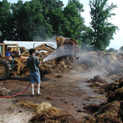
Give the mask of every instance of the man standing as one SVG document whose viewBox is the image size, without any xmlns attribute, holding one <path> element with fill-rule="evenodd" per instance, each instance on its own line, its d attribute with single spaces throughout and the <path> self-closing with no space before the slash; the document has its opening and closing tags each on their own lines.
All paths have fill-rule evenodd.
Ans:
<svg viewBox="0 0 123 123">
<path fill-rule="evenodd" d="M 35 49 L 30 49 L 29 52 L 30 55 L 26 62 L 26 67 L 30 69 L 30 77 L 31 87 L 32 91 L 31 89 L 32 93 L 31 95 L 33 98 L 34 94 L 34 83 L 36 80 L 37 84 L 37 96 L 40 96 L 41 95 L 40 90 L 40 85 L 41 81 L 40 77 L 40 73 L 39 69 L 40 65 L 39 59 L 35 56 Z"/>
</svg>

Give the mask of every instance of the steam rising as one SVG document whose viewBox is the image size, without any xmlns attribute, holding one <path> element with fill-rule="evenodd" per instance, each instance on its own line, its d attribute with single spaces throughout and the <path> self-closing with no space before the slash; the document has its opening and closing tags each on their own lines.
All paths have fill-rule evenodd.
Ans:
<svg viewBox="0 0 123 123">
<path fill-rule="evenodd" d="M 95 75 L 100 75 L 104 76 L 102 75 L 112 76 L 114 78 L 119 76 L 120 77 L 122 76 L 123 70 L 123 53 L 119 53 L 111 52 L 110 53 L 99 51 L 98 52 L 92 51 L 94 52 L 90 51 L 92 52 L 79 53 L 78 56 L 79 54 L 79 59 L 78 64 L 80 64 L 86 66 L 86 69 L 87 71 L 81 74 L 86 77 L 93 77 Z"/>
<path fill-rule="evenodd" d="M 80 65 L 82 66 L 78 68 L 78 72 L 77 72 L 76 76 L 81 76 L 89 78 L 95 77 L 93 76 L 97 75 L 106 76 L 104 75 L 115 77 L 114 75 L 118 76 L 122 76 L 123 70 L 123 53 L 108 52 L 98 51 L 91 51 L 85 52 L 73 53 L 73 50 L 74 46 L 66 45 L 58 48 L 47 57 L 43 60 L 43 62 L 49 60 L 54 59 L 59 57 L 68 56 L 75 56 L 80 58 L 77 61 L 76 59 L 76 64 Z"/>
</svg>

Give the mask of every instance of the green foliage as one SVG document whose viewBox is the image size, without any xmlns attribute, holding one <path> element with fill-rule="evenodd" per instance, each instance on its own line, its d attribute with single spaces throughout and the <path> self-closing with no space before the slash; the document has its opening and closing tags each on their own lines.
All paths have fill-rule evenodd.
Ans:
<svg viewBox="0 0 123 123">
<path fill-rule="evenodd" d="M 8 0 L 4 0 L 1 2 L 0 0 L 0 41 L 2 41 L 6 39 L 6 40 L 9 39 L 9 25 L 11 18 L 10 4 L 6 1 Z"/>
<path fill-rule="evenodd" d="M 15 19 L 14 18 L 15 22 L 15 29 L 16 27 L 15 33 L 17 33 L 16 37 L 14 38 L 17 40 L 33 40 L 33 39 L 36 34 L 37 36 L 38 30 L 40 27 L 40 26 L 43 22 L 43 16 L 41 12 L 42 10 L 42 5 L 41 5 L 39 0 L 34 0 L 36 1 L 32 0 L 34 1 L 26 2 L 24 5 L 20 0 L 17 4 L 13 4 L 12 7 L 13 15 Z"/>
<path fill-rule="evenodd" d="M 6 0 L 2 0 L 4 1 L 0 2 L 0 25 L 3 25 L 1 26 L 0 27 L 0 40 L 23 40 L 44 40 L 56 34 L 55 32 L 59 31 L 59 28 L 58 28 L 61 23 L 62 25 L 62 20 L 61 16 L 62 12 L 63 2 L 59 0 L 32 0 L 28 2 L 23 3 L 23 1 L 21 0 L 18 1 L 17 3 L 11 4 Z M 58 25 L 56 27 L 55 25 L 55 21 Z M 55 20 L 55 18 L 58 18 L 59 17 L 58 21 L 57 19 Z M 60 14 L 60 15 L 58 14 L 59 12 Z"/>
<path fill-rule="evenodd" d="M 77 40 L 80 40 L 81 38 L 81 32 L 83 31 L 84 27 L 84 20 L 81 16 L 79 11 L 83 11 L 83 5 L 78 2 L 78 0 L 71 0 L 67 3 L 69 4 L 64 8 L 63 15 L 64 13 L 64 21 L 62 27 L 63 32 L 65 37 L 69 37 L 73 38 Z"/>
<path fill-rule="evenodd" d="M 53 36 L 58 34 L 59 31 L 60 33 L 60 26 L 62 23 L 62 15 L 63 17 L 62 12 L 63 2 L 59 0 L 40 0 L 40 4 L 42 5 L 42 11 L 43 9 L 42 13 L 44 17 L 43 22 L 42 28 L 40 29 L 44 29 L 39 31 L 45 32 L 44 35 L 43 39 L 45 39 Z M 41 37 L 43 36 L 42 34 Z"/>
<path fill-rule="evenodd" d="M 63 2 L 59 0 L 36 0 L 26 1 L 24 4 L 22 0 L 18 0 L 18 2 L 13 4 L 10 4 L 7 0 L 3 0 L 0 4 L 0 41 L 7 40 L 24 40 L 28 41 L 37 40 L 45 40 L 53 36 L 53 37 L 58 35 L 70 38 L 76 39 L 80 45 L 82 49 L 87 49 L 95 47 L 98 49 L 103 50 L 109 45 L 111 39 L 113 39 L 113 35 L 116 31 L 117 27 L 110 23 L 108 23 L 108 18 L 116 14 L 110 12 L 116 7 L 116 5 L 111 4 L 110 6 L 106 5 L 108 0 L 90 0 L 91 16 L 92 19 L 91 24 L 91 28 L 84 25 L 84 19 L 82 16 L 82 12 L 84 12 L 83 6 L 84 5 L 79 2 L 79 0 L 68 0 L 68 2 L 67 6 L 63 8 Z"/>
<path fill-rule="evenodd" d="M 117 6 L 113 4 L 113 3 L 109 6 L 107 2 L 109 1 L 107 0 L 90 0 L 89 6 L 90 4 L 91 13 L 90 11 L 92 21 L 91 22 L 91 26 L 93 30 L 93 40 L 91 44 L 97 48 L 99 50 L 105 50 L 108 45 L 109 47 L 110 40 L 113 39 L 113 35 L 116 31 L 117 28 L 118 30 L 117 26 L 114 25 L 110 23 L 108 23 L 108 18 L 110 18 L 116 14 L 110 12 L 117 7 Z"/>
<path fill-rule="evenodd" d="M 93 30 L 89 27 L 85 27 L 83 33 L 82 31 L 81 39 L 82 43 L 81 44 L 81 49 L 84 50 L 89 50 L 93 49 L 93 46 L 91 46 L 91 43 L 93 39 Z"/>
<path fill-rule="evenodd" d="M 120 48 L 119 50 L 123 52 L 123 46 L 121 47 Z"/>
<path fill-rule="evenodd" d="M 80 3 L 79 0 L 69 0 L 68 3 L 68 5 L 75 5 L 78 12 L 84 12 L 83 6 L 84 5 Z"/>
<path fill-rule="evenodd" d="M 109 51 L 107 52 L 116 52 L 118 51 L 113 48 L 111 48 L 107 50 Z"/>
<path fill-rule="evenodd" d="M 0 2 L 1 9 L 0 13 L 1 17 L 0 18 L 0 22 L 2 26 L 0 26 L 0 40 L 28 40 L 44 40 L 53 36 L 61 35 L 65 37 L 69 37 L 81 41 L 81 33 L 84 29 L 85 25 L 84 24 L 84 20 L 81 16 L 80 12 L 83 12 L 83 4 L 80 3 L 79 0 L 70 0 L 68 1 L 68 5 L 63 9 L 63 2 L 59 0 L 34 0 L 28 1 L 24 3 L 22 2 L 24 1 L 20 0 L 17 3 L 11 4 L 6 0 L 2 0 L 4 1 Z M 3 15 L 5 16 L 3 18 L 2 14 Z"/>
</svg>

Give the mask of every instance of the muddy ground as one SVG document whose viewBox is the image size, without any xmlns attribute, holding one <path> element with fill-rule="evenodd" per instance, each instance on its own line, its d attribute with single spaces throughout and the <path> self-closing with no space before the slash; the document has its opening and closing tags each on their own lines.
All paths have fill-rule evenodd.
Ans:
<svg viewBox="0 0 123 123">
<path fill-rule="evenodd" d="M 25 100 L 31 102 L 40 104 L 40 103 L 44 102 L 48 102 L 50 103 L 57 108 L 60 109 L 61 114 L 70 114 L 80 121 L 81 121 L 82 117 L 88 115 L 87 111 L 82 108 L 89 105 L 93 103 L 94 104 L 99 104 L 103 102 L 105 102 L 106 98 L 105 98 L 104 94 L 98 94 L 96 90 L 98 88 L 94 88 L 88 85 L 92 84 L 86 81 L 93 78 L 92 77 L 91 75 L 90 78 L 88 73 L 88 79 L 85 73 L 70 73 L 68 74 L 55 74 L 45 75 L 45 76 L 42 81 L 41 86 L 41 91 L 42 95 L 38 97 L 37 96 L 31 97 L 31 87 L 29 87 L 27 91 L 16 97 L 8 98 L 0 98 L 0 123 L 27 123 L 35 114 L 33 110 L 31 109 L 15 105 L 18 99 L 19 100 Z M 12 76 L 11 78 L 5 81 L 1 81 L 0 84 L 0 88 L 4 91 L 3 95 L 12 95 L 20 92 L 26 88 L 30 82 L 28 77 L 16 77 Z M 36 82 L 35 84 L 35 95 L 36 93 Z"/>
<path fill-rule="evenodd" d="M 91 113 L 86 109 L 90 108 L 89 105 L 93 105 L 96 104 L 96 106 L 92 106 L 92 110 L 98 105 L 102 104 L 107 101 L 106 97 L 105 88 L 109 83 L 113 82 L 121 77 L 123 78 L 123 55 L 122 53 L 118 54 L 114 53 L 98 52 L 87 52 L 89 53 L 84 53 L 79 56 L 80 58 L 77 64 L 73 63 L 72 64 L 69 62 L 67 63 L 63 61 L 58 65 L 51 61 L 50 63 L 44 64 L 44 68 L 46 69 L 48 73 L 53 73 L 51 74 L 46 74 L 43 78 L 42 82 L 41 83 L 41 91 L 42 95 L 38 97 L 36 95 L 36 82 L 35 85 L 35 96 L 31 98 L 31 87 L 30 87 L 23 93 L 22 94 L 15 97 L 9 98 L 2 98 L 3 96 L 8 95 L 13 95 L 23 91 L 29 84 L 30 83 L 29 78 L 30 77 L 15 77 L 13 76 L 9 79 L 5 81 L 0 81 L 0 123 L 29 123 L 30 119 L 32 119 L 32 117 L 36 115 L 34 109 L 27 108 L 23 106 L 18 106 L 16 105 L 18 101 L 25 101 L 30 102 L 34 104 L 40 104 L 43 102 L 47 102 L 49 103 L 60 110 L 60 114 L 63 115 L 69 114 L 73 116 L 76 120 L 82 122 L 84 116 L 87 116 Z M 117 81 L 116 81 L 116 85 L 110 86 L 113 87 L 118 87 Z M 122 98 L 122 91 L 120 91 L 121 96 Z M 39 123 L 38 120 L 34 123 Z M 69 122 L 66 121 L 66 123 L 71 123 L 71 121 Z M 121 119 L 120 121 L 115 123 L 120 123 Z M 75 123 L 74 120 L 73 123 Z M 119 110 L 117 113 L 118 114 Z M 68 117 L 70 120 L 69 116 Z"/>
</svg>

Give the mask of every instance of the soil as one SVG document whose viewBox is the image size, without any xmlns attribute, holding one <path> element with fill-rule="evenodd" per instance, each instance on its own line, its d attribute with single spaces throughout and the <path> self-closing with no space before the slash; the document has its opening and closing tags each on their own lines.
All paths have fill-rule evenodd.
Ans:
<svg viewBox="0 0 123 123">
<path fill-rule="evenodd" d="M 87 106 L 91 104 L 99 104 L 105 102 L 106 98 L 105 98 L 104 94 L 98 94 L 96 90 L 97 88 L 88 85 L 92 84 L 87 81 L 87 76 L 84 77 L 85 73 L 71 73 L 67 74 L 49 74 L 44 77 L 41 83 L 41 91 L 42 95 L 40 96 L 36 96 L 36 82 L 35 85 L 35 96 L 31 98 L 31 87 L 28 88 L 25 92 L 18 96 L 10 98 L 0 98 L 0 123 L 28 123 L 33 116 L 35 116 L 35 112 L 31 109 L 20 106 L 16 106 L 15 103 L 16 105 L 17 100 L 23 100 L 28 101 L 33 103 L 37 103 L 39 104 L 43 102 L 48 102 L 54 106 L 55 107 L 59 109 L 62 115 L 67 114 L 74 116 L 74 118 L 80 121 L 83 117 L 88 115 L 88 113 L 83 107 Z M 1 95 L 3 95 L 0 97 L 7 95 L 13 95 L 22 91 L 29 85 L 30 81 L 29 82 L 29 77 L 16 77 L 12 76 L 11 78 L 5 81 L 1 81 L 0 84 L 0 90 L 3 90 Z M 88 76 L 88 79 L 91 79 L 95 76 Z"/>
<path fill-rule="evenodd" d="M 105 93 L 104 88 L 109 84 L 120 77 L 122 77 L 123 69 L 123 53 L 112 53 L 114 52 L 109 53 L 100 51 L 97 52 L 93 51 L 88 52 L 81 52 L 75 57 L 70 56 L 46 61 L 47 62 L 42 62 L 42 69 L 47 73 L 43 78 L 41 85 L 41 90 L 42 96 L 36 96 L 37 86 L 35 82 L 35 96 L 31 98 L 31 86 L 22 94 L 15 97 L 9 98 L 2 98 L 5 96 L 10 95 L 14 95 L 23 91 L 30 84 L 29 77 L 24 77 L 20 76 L 17 77 L 13 76 L 9 79 L 5 81 L 0 81 L 0 123 L 41 123 L 47 121 L 47 123 L 55 123 L 54 120 L 56 120 L 56 123 L 86 123 L 98 122 L 102 117 L 94 115 L 89 116 L 91 113 L 91 111 L 96 112 L 99 108 L 99 106 L 107 101 L 107 98 Z M 41 102 L 46 102 L 50 103 L 54 107 L 60 110 L 60 115 L 58 116 L 50 117 L 46 114 L 40 114 L 36 115 L 34 108 L 21 106 L 16 105 L 18 101 L 26 102 L 30 102 L 37 105 L 43 103 Z M 117 122 L 122 115 L 123 110 L 119 110 L 120 108 L 122 109 L 122 102 L 117 102 L 112 104 L 114 106 L 116 103 L 118 106 L 114 108 L 111 105 L 109 109 L 116 109 L 116 116 L 110 115 L 114 111 L 110 112 L 108 111 L 104 112 L 103 116 L 111 116 L 113 119 L 108 118 L 108 120 L 104 117 L 103 121 L 107 120 L 107 122 L 111 121 L 115 123 L 121 123 L 121 117 L 120 122 Z M 122 100 L 122 96 L 123 92 L 122 88 L 114 93 L 109 91 L 109 95 L 108 101 L 114 101 L 116 96 L 114 95 L 119 95 L 118 99 Z M 60 38 L 58 43 L 64 44 L 68 44 L 77 45 L 76 41 L 72 40 L 67 40 L 66 43 Z M 115 84 L 111 85 L 107 88 L 108 90 L 120 87 L 123 83 L 117 82 Z M 61 56 L 61 51 L 68 48 L 63 47 L 66 48 L 59 51 L 59 52 L 57 51 L 57 57 L 59 57 L 59 53 Z M 43 59 L 49 54 L 43 53 L 45 54 L 40 54 Z M 73 49 L 75 55 L 78 51 L 78 47 Z M 51 54 L 50 58 L 54 58 L 52 56 L 56 54 Z M 84 120 L 84 116 L 88 116 L 85 121 Z M 105 108 L 106 110 L 108 106 L 106 104 Z M 65 50 L 64 54 L 68 53 Z M 104 111 L 100 110 L 101 114 Z M 116 122 L 113 120 L 116 119 Z M 90 109 L 90 111 L 86 109 Z M 108 115 L 106 113 L 109 112 Z"/>
</svg>

